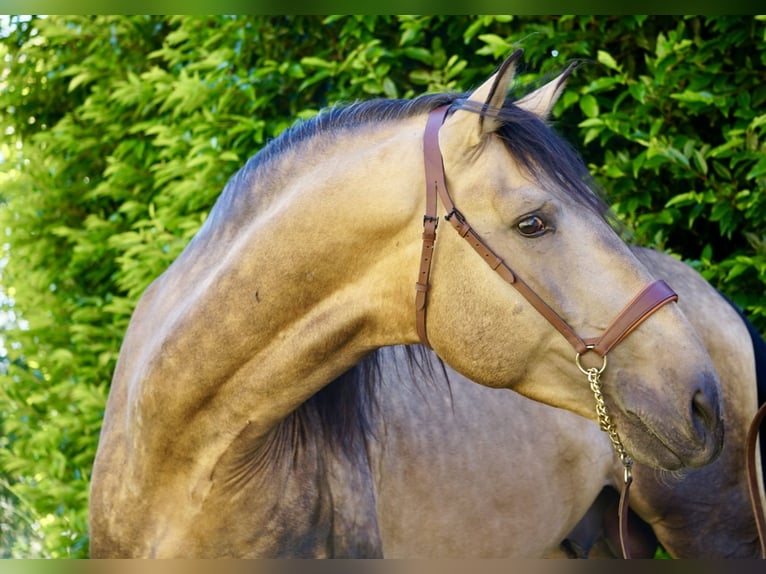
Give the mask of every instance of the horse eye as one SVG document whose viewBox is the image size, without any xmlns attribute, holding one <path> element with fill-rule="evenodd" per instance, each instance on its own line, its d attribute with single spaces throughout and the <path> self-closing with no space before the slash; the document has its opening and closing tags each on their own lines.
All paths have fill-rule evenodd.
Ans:
<svg viewBox="0 0 766 574">
<path fill-rule="evenodd" d="M 545 221 L 540 214 L 533 214 L 524 217 L 517 222 L 516 227 L 521 234 L 526 237 L 539 237 L 549 231 Z"/>
</svg>

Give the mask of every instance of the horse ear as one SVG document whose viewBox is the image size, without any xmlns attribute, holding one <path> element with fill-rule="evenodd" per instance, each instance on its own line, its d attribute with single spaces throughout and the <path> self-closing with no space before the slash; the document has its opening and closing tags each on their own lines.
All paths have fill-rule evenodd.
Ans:
<svg viewBox="0 0 766 574">
<path fill-rule="evenodd" d="M 557 77 L 553 80 L 515 102 L 515 105 L 532 113 L 544 120 L 546 120 L 551 110 L 563 91 L 566 81 L 578 63 L 573 62 Z"/>
<path fill-rule="evenodd" d="M 482 112 L 479 116 L 479 127 L 480 135 L 484 135 L 495 131 L 501 124 L 484 113 L 488 110 L 501 108 L 506 98 L 510 84 L 515 74 L 516 63 L 523 54 L 523 50 L 517 49 L 499 66 L 495 73 L 491 76 L 480 86 L 471 93 L 467 100 L 479 106 Z"/>
<path fill-rule="evenodd" d="M 519 49 L 511 54 L 500 66 L 497 71 L 469 96 L 468 101 L 482 104 L 482 111 L 501 108 L 506 98 L 510 84 L 515 74 L 516 61 L 523 55 L 523 50 Z M 499 127 L 498 122 L 482 113 L 480 117 L 481 134 L 491 133 Z"/>
<path fill-rule="evenodd" d="M 482 140 L 484 136 L 497 130 L 501 123 L 483 112 L 502 107 L 515 72 L 515 64 L 524 51 L 519 49 L 512 53 L 498 68 L 496 72 L 470 94 L 466 100 L 465 110 L 458 108 L 455 112 L 445 123 L 448 127 L 447 131 L 456 130 L 452 133 L 461 133 L 468 137 L 469 145 L 476 145 Z"/>
</svg>

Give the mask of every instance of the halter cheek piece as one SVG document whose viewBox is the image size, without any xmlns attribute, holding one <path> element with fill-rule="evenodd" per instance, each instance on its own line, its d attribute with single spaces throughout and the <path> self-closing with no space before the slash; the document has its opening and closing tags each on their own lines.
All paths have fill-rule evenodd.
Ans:
<svg viewBox="0 0 766 574">
<path fill-rule="evenodd" d="M 437 196 L 441 199 L 447 212 L 445 219 L 504 280 L 517 289 L 538 312 L 567 339 L 576 352 L 575 362 L 577 366 L 587 377 L 596 399 L 596 410 L 601 429 L 606 431 L 625 469 L 625 485 L 622 492 L 619 510 L 620 533 L 623 555 L 629 557 L 626 541 L 628 511 L 628 491 L 632 481 L 631 470 L 633 462 L 624 448 L 615 428 L 608 416 L 601 391 L 600 376 L 606 367 L 606 357 L 609 352 L 652 314 L 665 304 L 678 299 L 677 295 L 663 280 L 655 281 L 649 284 L 622 309 L 600 337 L 584 339 L 577 335 L 573 328 L 509 267 L 477 234 L 454 204 L 446 186 L 444 167 L 439 145 L 438 134 L 450 106 L 442 106 L 432 111 L 428 118 L 424 135 L 424 155 L 426 179 L 426 211 L 423 222 L 424 226 L 419 276 L 416 285 L 416 316 L 417 332 L 423 344 L 430 348 L 426 328 L 426 313 L 430 271 L 439 218 L 437 214 Z M 591 350 L 603 358 L 601 368 L 582 368 L 579 357 Z"/>
</svg>

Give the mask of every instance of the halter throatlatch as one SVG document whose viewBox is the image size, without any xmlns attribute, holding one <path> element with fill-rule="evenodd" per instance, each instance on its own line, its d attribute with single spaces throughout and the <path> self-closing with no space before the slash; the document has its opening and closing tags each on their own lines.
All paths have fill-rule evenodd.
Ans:
<svg viewBox="0 0 766 574">
<path fill-rule="evenodd" d="M 629 487 L 632 481 L 631 471 L 633 462 L 626 451 L 608 414 L 601 390 L 600 376 L 606 367 L 606 357 L 609 352 L 652 314 L 668 302 L 677 301 L 678 296 L 663 280 L 651 282 L 622 309 L 600 337 L 584 339 L 530 287 L 481 239 L 454 204 L 447 188 L 442 156 L 437 135 L 450 107 L 445 105 L 434 110 L 429 114 L 424 135 L 424 154 L 426 181 L 426 210 L 423 221 L 424 229 L 419 275 L 416 285 L 416 322 L 418 335 L 423 344 L 430 348 L 426 327 L 426 313 L 430 271 L 438 224 L 437 197 L 441 198 L 447 212 L 445 219 L 504 280 L 517 289 L 538 312 L 567 339 L 576 352 L 575 364 L 587 377 L 596 400 L 596 412 L 601 429 L 609 434 L 610 440 L 625 469 L 625 485 L 622 492 L 620 507 L 620 530 L 623 555 L 629 557 L 623 535 L 626 531 L 628 510 L 627 503 Z M 590 350 L 602 357 L 603 364 L 600 368 L 583 368 L 579 358 Z"/>
</svg>

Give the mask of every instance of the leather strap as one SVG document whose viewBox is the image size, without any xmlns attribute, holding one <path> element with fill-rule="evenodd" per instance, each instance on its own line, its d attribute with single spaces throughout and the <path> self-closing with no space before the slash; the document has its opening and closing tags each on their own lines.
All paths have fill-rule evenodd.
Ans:
<svg viewBox="0 0 766 574">
<path fill-rule="evenodd" d="M 436 230 L 438 226 L 437 201 L 437 189 L 446 188 L 443 164 L 438 142 L 438 132 L 449 106 L 442 106 L 431 113 L 428 118 L 425 131 L 424 142 L 424 154 L 426 185 L 426 209 L 423 222 L 424 227 L 420 266 L 418 280 L 416 284 L 416 318 L 418 335 L 424 345 L 431 348 L 427 335 L 426 324 L 426 311 L 431 263 L 436 237 Z"/>
<path fill-rule="evenodd" d="M 630 559 L 631 555 L 628 546 L 628 534 L 629 504 L 629 490 L 632 483 L 632 476 L 626 476 L 623 488 L 620 496 L 618 510 L 619 532 L 619 537 L 622 554 L 624 559 Z"/>
<path fill-rule="evenodd" d="M 656 280 L 649 284 L 624 307 L 600 337 L 594 340 L 586 340 L 587 345 L 593 345 L 593 351 L 603 357 L 614 347 L 632 332 L 650 315 L 666 303 L 678 300 L 678 296 L 664 280 Z"/>
<path fill-rule="evenodd" d="M 759 432 L 764 418 L 766 415 L 766 403 L 764 403 L 757 412 L 749 428 L 746 441 L 746 470 L 751 504 L 756 523 L 759 539 L 761 551 L 761 558 L 766 560 L 766 520 L 758 482 L 756 459 L 757 444 Z"/>
<path fill-rule="evenodd" d="M 560 332 L 579 354 L 592 350 L 603 357 L 654 312 L 668 302 L 677 301 L 677 294 L 663 281 L 656 281 L 649 284 L 621 311 L 601 336 L 585 340 L 578 336 L 572 328 L 489 247 L 473 229 L 454 204 L 447 188 L 444 167 L 438 139 L 439 130 L 450 106 L 440 106 L 429 114 L 423 138 L 426 185 L 426 208 L 419 276 L 416 286 L 416 321 L 418 334 L 423 344 L 430 348 L 426 326 L 426 315 L 430 270 L 438 223 L 437 210 L 437 194 L 443 203 L 447 212 L 445 219 L 504 280 L 516 288 L 539 313 L 555 328 Z"/>
<path fill-rule="evenodd" d="M 678 299 L 677 294 L 663 281 L 655 281 L 649 284 L 622 309 L 600 337 L 585 339 L 580 338 L 568 323 L 557 313 L 504 262 L 482 239 L 473 229 L 455 205 L 448 191 L 444 167 L 438 139 L 439 130 L 449 110 L 449 106 L 442 106 L 432 111 L 428 117 L 423 139 L 426 188 L 426 206 L 419 276 L 416 285 L 416 322 L 418 334 L 423 344 L 430 348 L 426 325 L 426 314 L 431 264 L 438 226 L 437 197 L 441 199 L 447 212 L 445 218 L 460 236 L 464 238 L 489 266 L 511 285 L 555 328 L 565 337 L 579 355 L 591 350 L 603 357 L 632 332 L 647 318 L 665 304 Z M 633 479 L 626 470 L 625 484 L 621 494 L 618 513 L 621 550 L 625 558 L 630 558 L 628 545 L 629 490 Z"/>
<path fill-rule="evenodd" d="M 445 218 L 451 225 L 472 247 L 492 269 L 511 285 L 555 328 L 565 337 L 579 355 L 591 350 L 602 357 L 623 340 L 654 312 L 667 303 L 678 300 L 677 294 L 663 281 L 655 281 L 649 284 L 624 307 L 599 337 L 586 339 L 580 338 L 568 323 L 557 313 L 504 262 L 482 239 L 473 229 L 455 205 L 448 191 L 444 167 L 438 139 L 438 134 L 450 107 L 442 106 L 432 111 L 428 117 L 423 139 L 426 188 L 426 206 L 419 276 L 416 285 L 416 323 L 419 336 L 424 345 L 431 347 L 427 336 L 426 315 L 430 271 L 438 224 L 437 197 L 443 202 L 447 213 Z M 621 550 L 625 558 L 630 558 L 628 546 L 629 489 L 633 479 L 626 469 L 625 483 L 621 494 L 618 513 Z"/>
</svg>

